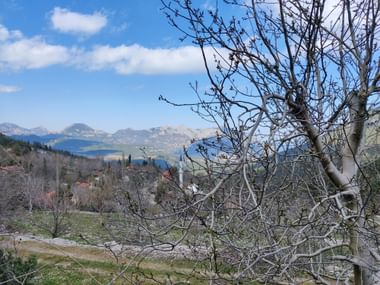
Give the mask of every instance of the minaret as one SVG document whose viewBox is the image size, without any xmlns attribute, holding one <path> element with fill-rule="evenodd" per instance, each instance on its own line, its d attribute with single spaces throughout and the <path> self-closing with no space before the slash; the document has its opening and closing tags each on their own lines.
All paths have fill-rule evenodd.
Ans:
<svg viewBox="0 0 380 285">
<path fill-rule="evenodd" d="M 179 172 L 178 170 L 179 176 L 179 186 L 182 190 L 183 186 L 183 159 L 182 155 L 180 155 L 179 162 Z"/>
</svg>

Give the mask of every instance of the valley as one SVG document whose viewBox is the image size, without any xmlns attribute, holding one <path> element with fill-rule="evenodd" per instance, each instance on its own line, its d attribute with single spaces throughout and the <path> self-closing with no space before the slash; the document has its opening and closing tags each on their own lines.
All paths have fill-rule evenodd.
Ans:
<svg viewBox="0 0 380 285">
<path fill-rule="evenodd" d="M 120 130 L 112 134 L 107 133 L 103 131 L 95 130 L 84 124 L 74 124 L 66 128 L 61 132 L 53 133 L 42 127 L 31 129 L 26 129 L 10 123 L 4 123 L 0 125 L 0 132 L 13 138 L 27 142 L 34 143 L 41 143 L 57 150 L 67 151 L 74 154 L 89 157 L 103 157 L 106 159 L 121 159 L 124 152 L 125 156 L 131 155 L 135 159 L 145 159 L 149 157 L 153 158 L 166 160 L 171 163 L 175 162 L 182 151 L 184 146 L 189 146 L 192 141 L 214 136 L 216 133 L 216 129 L 194 129 L 183 127 L 160 127 L 143 130 L 126 129 Z"/>
<path fill-rule="evenodd" d="M 343 285 L 380 285 L 380 0 L 243 0 L 61 1 L 2 0 L 0 7 L 0 285 Z"/>
</svg>

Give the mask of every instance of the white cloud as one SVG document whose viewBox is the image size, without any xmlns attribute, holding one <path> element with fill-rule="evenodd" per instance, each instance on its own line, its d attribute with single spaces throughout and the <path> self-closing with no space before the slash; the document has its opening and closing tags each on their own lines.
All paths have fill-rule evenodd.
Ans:
<svg viewBox="0 0 380 285">
<path fill-rule="evenodd" d="M 344 4 L 340 3 L 339 4 L 340 0 L 327 0 L 324 5 L 325 5 L 324 8 L 323 12 L 324 22 L 325 22 L 333 24 L 336 22 L 340 23 L 339 24 L 338 28 L 340 29 L 342 19 L 343 5 Z"/>
<path fill-rule="evenodd" d="M 20 31 L 16 30 L 9 30 L 4 26 L 0 24 L 0 42 L 12 39 L 18 39 L 22 37 L 22 33 Z"/>
<path fill-rule="evenodd" d="M 17 92 L 21 90 L 19 87 L 15 86 L 4 85 L 0 85 L 0 93 L 13 93 Z"/>
<path fill-rule="evenodd" d="M 7 30 L 4 26 L 0 25 L 0 41 L 4 41 L 4 40 L 8 39 L 9 35 L 9 33 L 8 28 Z"/>
<path fill-rule="evenodd" d="M 204 71 L 204 65 L 200 49 L 194 46 L 187 46 L 167 49 L 161 48 L 149 49 L 136 44 L 129 46 L 123 45 L 115 47 L 107 46 L 97 46 L 91 51 L 81 54 L 76 63 L 79 66 L 90 70 L 113 69 L 118 73 L 126 75 L 131 74 L 164 74 L 187 73 L 194 73 Z M 209 57 L 214 53 L 212 49 L 205 49 Z"/>
<path fill-rule="evenodd" d="M 84 70 L 96 71 L 97 70 L 111 70 L 119 74 L 127 75 L 134 74 L 156 75 L 157 74 L 174 74 L 195 73 L 204 72 L 204 65 L 202 55 L 199 47 L 193 46 L 187 46 L 172 48 L 147 48 L 137 44 L 127 46 L 127 45 L 112 46 L 106 45 L 100 46 L 96 46 L 90 49 L 66 47 L 67 46 L 47 43 L 41 36 L 37 36 L 30 38 L 25 37 L 18 31 L 11 31 L 0 24 L 0 70 L 13 70 L 36 69 L 44 68 L 53 65 L 62 65 L 74 67 Z M 206 47 L 205 52 L 210 61 L 212 68 L 215 68 L 213 56 L 214 50 Z"/>
<path fill-rule="evenodd" d="M 125 31 L 129 28 L 129 24 L 126 22 L 123 23 L 118 25 L 116 25 L 112 26 L 111 31 L 111 32 L 116 33 L 120 33 Z"/>
<path fill-rule="evenodd" d="M 46 43 L 42 37 L 25 38 L 19 30 L 9 30 L 4 26 L 0 24 L 0 70 L 4 70 L 33 69 L 46 67 L 53 64 L 66 63 L 70 58 L 70 50 L 63 46 L 57 45 L 53 45 Z"/>
<path fill-rule="evenodd" d="M 215 6 L 211 4 L 209 0 L 207 0 L 201 5 L 202 9 L 209 11 L 215 12 L 216 11 L 216 7 Z"/>
<path fill-rule="evenodd" d="M 100 31 L 107 23 L 107 18 L 102 14 L 98 12 L 91 14 L 82 14 L 69 11 L 71 10 L 61 8 L 59 7 L 55 7 L 51 15 L 51 22 L 55 30 L 65 33 L 84 35 L 89 36 L 94 34 Z"/>
<path fill-rule="evenodd" d="M 33 69 L 46 67 L 55 64 L 66 63 L 70 58 L 70 52 L 65 46 L 47 44 L 42 38 L 38 37 L 28 39 L 24 38 L 11 42 L 0 43 L 0 65 L 1 69 Z"/>
</svg>

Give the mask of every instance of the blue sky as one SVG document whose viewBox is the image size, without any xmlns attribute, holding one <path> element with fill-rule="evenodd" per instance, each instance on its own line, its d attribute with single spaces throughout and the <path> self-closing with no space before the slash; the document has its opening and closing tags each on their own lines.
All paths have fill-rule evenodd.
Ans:
<svg viewBox="0 0 380 285">
<path fill-rule="evenodd" d="M 207 88 L 207 84 L 199 50 L 188 43 L 179 42 L 180 33 L 168 24 L 160 8 L 161 4 L 159 0 L 102 1 L 98 0 L 84 1 L 77 0 L 59 1 L 35 0 L 1 0 L 0 7 L 0 122 L 12 122 L 24 127 L 44 126 L 53 131 L 58 131 L 73 123 L 80 122 L 88 124 L 94 128 L 111 132 L 128 127 L 139 129 L 165 125 L 183 125 L 191 127 L 207 127 L 211 125 L 199 118 L 187 108 L 175 108 L 157 99 L 161 95 L 177 102 L 194 102 L 196 98 L 188 83 L 199 80 L 201 87 Z M 204 0 L 204 5 L 208 5 L 208 1 Z"/>
</svg>

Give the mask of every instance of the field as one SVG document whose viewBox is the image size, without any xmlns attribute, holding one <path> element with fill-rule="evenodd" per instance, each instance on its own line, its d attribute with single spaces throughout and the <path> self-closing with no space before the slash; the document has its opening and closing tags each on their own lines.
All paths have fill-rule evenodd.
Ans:
<svg viewBox="0 0 380 285">
<path fill-rule="evenodd" d="M 158 281 L 164 281 L 169 278 L 173 280 L 186 280 L 190 282 L 189 284 L 204 284 L 202 280 L 196 280 L 202 276 L 195 278 L 192 272 L 191 264 L 178 260 L 178 262 L 163 258 L 159 259 L 145 259 L 142 261 L 137 255 L 129 257 L 125 256 L 116 261 L 111 252 L 104 248 L 98 248 L 91 246 L 85 246 L 74 243 L 64 243 L 59 239 L 53 242 L 48 240 L 29 236 L 7 236 L 3 235 L 0 239 L 0 245 L 4 248 L 14 249 L 19 256 L 28 256 L 32 254 L 37 256 L 39 263 L 39 270 L 36 278 L 37 280 L 36 284 L 107 284 L 115 278 L 115 284 L 157 284 L 150 278 L 154 278 Z M 189 279 L 185 276 L 193 276 Z M 120 274 L 119 278 L 116 277 Z"/>
<path fill-rule="evenodd" d="M 69 227 L 67 233 L 60 238 L 51 239 L 48 233 L 35 224 L 49 221 L 49 212 L 36 211 L 31 215 L 27 214 L 14 220 L 13 227 L 17 234 L 4 234 L 0 236 L 0 247 L 14 251 L 20 256 L 25 257 L 34 254 L 38 259 L 39 269 L 34 283 L 47 285 L 60 284 L 170 284 L 208 284 L 209 273 L 205 262 L 186 259 L 185 249 L 183 248 L 176 252 L 153 252 L 148 248 L 144 248 L 137 246 L 127 246 L 120 252 L 114 247 L 103 246 L 106 241 L 110 241 L 106 231 L 102 226 L 102 216 L 96 213 L 84 212 L 75 212 L 69 213 Z M 92 237 L 92 244 L 88 245 L 88 240 L 80 237 Z"/>
</svg>

